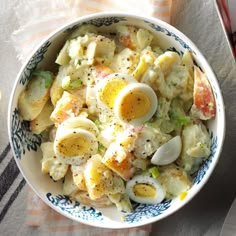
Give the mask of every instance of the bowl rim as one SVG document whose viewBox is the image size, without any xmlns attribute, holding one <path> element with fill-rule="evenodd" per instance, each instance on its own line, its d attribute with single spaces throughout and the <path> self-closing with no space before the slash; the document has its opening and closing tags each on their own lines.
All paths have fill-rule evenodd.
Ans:
<svg viewBox="0 0 236 236">
<path fill-rule="evenodd" d="M 119 229 L 132 228 L 134 227 L 147 225 L 161 220 L 171 215 L 182 208 L 196 196 L 205 185 L 208 181 L 217 164 L 219 161 L 223 146 L 224 143 L 226 126 L 225 119 L 225 108 L 223 98 L 217 78 L 212 69 L 210 65 L 196 45 L 184 34 L 179 30 L 173 26 L 157 18 L 150 16 L 146 16 L 142 14 L 137 14 L 125 12 L 115 11 L 107 12 L 102 12 L 90 14 L 83 16 L 77 18 L 73 20 L 62 25 L 53 31 L 47 36 L 42 39 L 34 48 L 28 57 L 25 59 L 23 64 L 22 64 L 14 82 L 8 105 L 8 118 L 7 116 L 8 134 L 11 148 L 13 151 L 13 155 L 16 163 L 22 175 L 25 179 L 27 183 L 33 190 L 37 196 L 41 198 L 41 200 L 60 214 L 75 221 L 83 223 L 91 226 L 95 226 L 100 228 Z M 189 197 L 184 201 L 176 207 L 164 214 L 159 215 L 149 219 L 146 219 L 145 222 L 137 222 L 130 224 L 124 224 L 119 222 L 115 225 L 111 224 L 107 225 L 102 225 L 102 223 L 92 222 L 79 218 L 75 218 L 72 216 L 63 212 L 55 206 L 49 201 L 45 201 L 46 199 L 34 186 L 34 184 L 26 177 L 22 167 L 14 152 L 12 141 L 11 129 L 12 109 L 14 97 L 16 92 L 18 83 L 22 74 L 25 69 L 28 62 L 42 45 L 51 39 L 55 37 L 66 29 L 81 22 L 85 22 L 92 19 L 96 18 L 107 17 L 115 17 L 124 17 L 131 18 L 144 21 L 146 20 L 151 23 L 160 25 L 167 28 L 173 32 L 186 42 L 196 51 L 198 55 L 198 59 L 201 63 L 208 72 L 216 86 L 215 87 L 217 95 L 217 99 L 221 108 L 221 119 L 217 121 L 221 126 L 223 132 L 220 134 L 219 145 L 217 149 L 216 157 L 214 163 L 211 163 L 211 166 L 208 170 L 202 181 L 198 186 L 196 192 Z"/>
</svg>

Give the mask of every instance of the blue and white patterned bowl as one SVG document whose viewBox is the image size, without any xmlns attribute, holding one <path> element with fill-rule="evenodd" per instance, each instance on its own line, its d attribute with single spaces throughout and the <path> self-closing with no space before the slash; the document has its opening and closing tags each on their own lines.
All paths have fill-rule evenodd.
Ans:
<svg viewBox="0 0 236 236">
<path fill-rule="evenodd" d="M 10 140 L 11 145 L 18 167 L 30 186 L 44 202 L 57 211 L 65 216 L 82 223 L 100 227 L 113 228 L 126 228 L 143 225 L 157 221 L 168 216 L 182 207 L 194 197 L 208 180 L 218 162 L 223 143 L 225 130 L 225 117 L 223 101 L 220 89 L 216 78 L 209 65 L 196 46 L 184 35 L 176 29 L 168 24 L 157 19 L 129 14 L 115 13 L 101 13 L 79 18 L 71 23 L 64 26 L 52 34 L 41 43 L 28 59 L 19 73 L 14 86 L 9 105 L 8 124 Z M 41 137 L 30 132 L 28 123 L 21 120 L 18 113 L 17 104 L 18 96 L 25 87 L 33 72 L 36 67 L 42 67 L 46 69 L 51 69 L 55 60 L 57 54 L 67 35 L 73 30 L 86 23 L 90 23 L 105 31 L 110 30 L 118 24 L 129 24 L 148 29 L 159 38 L 159 43 L 162 48 L 174 50 L 181 54 L 185 49 L 189 49 L 193 54 L 195 61 L 207 75 L 212 86 L 217 106 L 217 114 L 214 120 L 208 122 L 208 128 L 211 134 L 212 143 L 211 148 L 211 154 L 194 175 L 193 178 L 194 183 L 184 200 L 178 198 L 160 203 L 155 205 L 139 204 L 134 204 L 134 212 L 128 214 L 118 213 L 115 207 L 95 209 L 73 201 L 69 198 L 62 195 L 62 185 L 51 180 L 48 176 L 42 175 L 40 166 L 41 152 L 39 148 L 41 141 Z"/>
</svg>

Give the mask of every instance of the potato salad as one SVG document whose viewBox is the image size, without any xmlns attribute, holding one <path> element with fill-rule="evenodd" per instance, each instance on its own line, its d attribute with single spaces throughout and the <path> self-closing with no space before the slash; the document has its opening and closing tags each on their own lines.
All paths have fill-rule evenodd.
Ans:
<svg viewBox="0 0 236 236">
<path fill-rule="evenodd" d="M 132 201 L 147 204 L 157 204 L 167 199 L 186 196 L 192 184 L 191 176 L 196 172 L 203 161 L 209 156 L 211 143 L 210 135 L 206 126 L 206 120 L 213 119 L 216 113 L 216 106 L 214 96 L 209 82 L 205 74 L 195 63 L 191 52 L 187 50 L 182 54 L 172 50 L 163 50 L 158 44 L 158 39 L 148 30 L 128 25 L 119 25 L 111 32 L 100 32 L 94 25 L 82 25 L 69 35 L 57 56 L 55 63 L 58 65 L 58 71 L 54 73 L 40 69 L 35 70 L 25 89 L 19 96 L 18 105 L 19 112 L 23 119 L 29 121 L 31 131 L 42 136 L 42 143 L 40 147 L 42 152 L 41 167 L 42 174 L 48 174 L 55 181 L 61 180 L 63 194 L 69 196 L 73 199 L 87 205 L 101 207 L 115 205 L 120 212 L 132 212 Z"/>
</svg>

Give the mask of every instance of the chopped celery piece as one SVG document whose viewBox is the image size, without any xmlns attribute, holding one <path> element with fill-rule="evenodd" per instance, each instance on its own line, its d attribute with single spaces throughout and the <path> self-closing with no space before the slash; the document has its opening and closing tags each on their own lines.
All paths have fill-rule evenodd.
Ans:
<svg viewBox="0 0 236 236">
<path fill-rule="evenodd" d="M 99 119 L 97 119 L 93 122 L 98 126 L 101 124 L 101 123 Z"/>
<path fill-rule="evenodd" d="M 50 88 L 51 84 L 52 86 L 53 78 L 52 73 L 50 71 L 36 70 L 33 73 L 34 76 L 36 76 L 40 77 L 44 80 L 45 84 L 45 88 Z"/>
<path fill-rule="evenodd" d="M 156 179 L 157 178 L 158 178 L 160 174 L 158 168 L 155 166 L 150 168 L 149 167 L 148 171 L 152 176 L 152 177 Z"/>
<path fill-rule="evenodd" d="M 98 146 L 98 151 L 102 152 L 105 151 L 106 147 L 105 149 L 105 145 L 104 147 L 99 141 Z"/>
<path fill-rule="evenodd" d="M 62 80 L 62 88 L 66 90 L 79 88 L 80 87 L 82 86 L 82 81 L 79 79 L 75 80 L 71 80 L 70 76 L 65 76 Z"/>
<path fill-rule="evenodd" d="M 76 79 L 78 80 L 71 81 L 70 85 L 71 89 L 77 88 L 81 86 L 82 86 L 82 81 L 80 79 Z"/>
<path fill-rule="evenodd" d="M 171 104 L 171 108 L 169 112 L 169 116 L 171 121 L 172 122 L 177 126 L 182 126 L 188 124 L 191 120 L 192 119 L 188 116 L 186 114 L 183 108 L 183 101 L 179 99 L 174 99 Z"/>
<path fill-rule="evenodd" d="M 190 121 L 191 120 L 189 116 L 181 116 L 178 114 L 174 112 L 170 112 L 170 117 L 171 121 L 173 121 L 176 125 L 181 126 L 188 124 Z"/>
<path fill-rule="evenodd" d="M 82 63 L 80 59 L 78 59 L 78 65 L 81 65 Z"/>
</svg>

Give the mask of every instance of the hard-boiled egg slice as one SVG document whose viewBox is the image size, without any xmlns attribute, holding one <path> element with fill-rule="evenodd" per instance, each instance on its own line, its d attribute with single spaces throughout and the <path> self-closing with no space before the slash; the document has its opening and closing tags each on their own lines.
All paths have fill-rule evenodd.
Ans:
<svg viewBox="0 0 236 236">
<path fill-rule="evenodd" d="M 65 129 L 70 129 L 79 128 L 84 129 L 88 131 L 94 133 L 92 134 L 97 135 L 99 131 L 95 123 L 91 120 L 87 118 L 82 116 L 77 116 L 79 117 L 72 117 L 66 120 L 58 127 L 58 131 L 56 132 L 60 132 L 62 130 L 63 133 Z"/>
<path fill-rule="evenodd" d="M 179 156 L 182 148 L 182 144 L 180 136 L 176 136 L 168 141 L 169 142 L 165 143 L 158 148 L 151 159 L 151 163 L 157 165 L 167 165 L 175 161 Z"/>
<path fill-rule="evenodd" d="M 156 204 L 161 202 L 165 197 L 165 191 L 157 179 L 155 179 L 147 175 L 136 175 L 138 176 L 134 176 L 131 180 L 127 182 L 126 187 L 126 191 L 129 197 L 134 201 L 139 203 L 148 204 Z"/>
<path fill-rule="evenodd" d="M 96 136 L 91 132 L 85 129 L 77 128 L 70 128 L 66 129 L 63 129 L 62 133 L 62 129 L 58 132 L 56 133 L 56 137 L 54 143 L 54 151 L 57 157 L 64 163 L 74 165 L 79 165 L 84 162 L 91 156 L 97 152 L 98 148 L 98 142 Z"/>
<path fill-rule="evenodd" d="M 155 93 L 151 87 L 145 84 L 141 83 L 131 83 L 121 90 L 116 99 L 114 107 L 114 111 L 115 115 L 120 121 L 134 125 L 138 125 L 142 124 L 147 121 L 153 116 L 156 111 L 157 107 L 157 97 Z"/>
<path fill-rule="evenodd" d="M 114 73 L 107 76 L 97 84 L 97 89 L 98 87 L 97 93 L 97 97 L 99 101 L 100 101 L 106 106 L 112 109 L 114 106 L 115 101 L 118 94 L 122 89 L 130 83 L 133 83 L 137 82 L 134 78 L 126 74 L 118 73 Z"/>
</svg>

